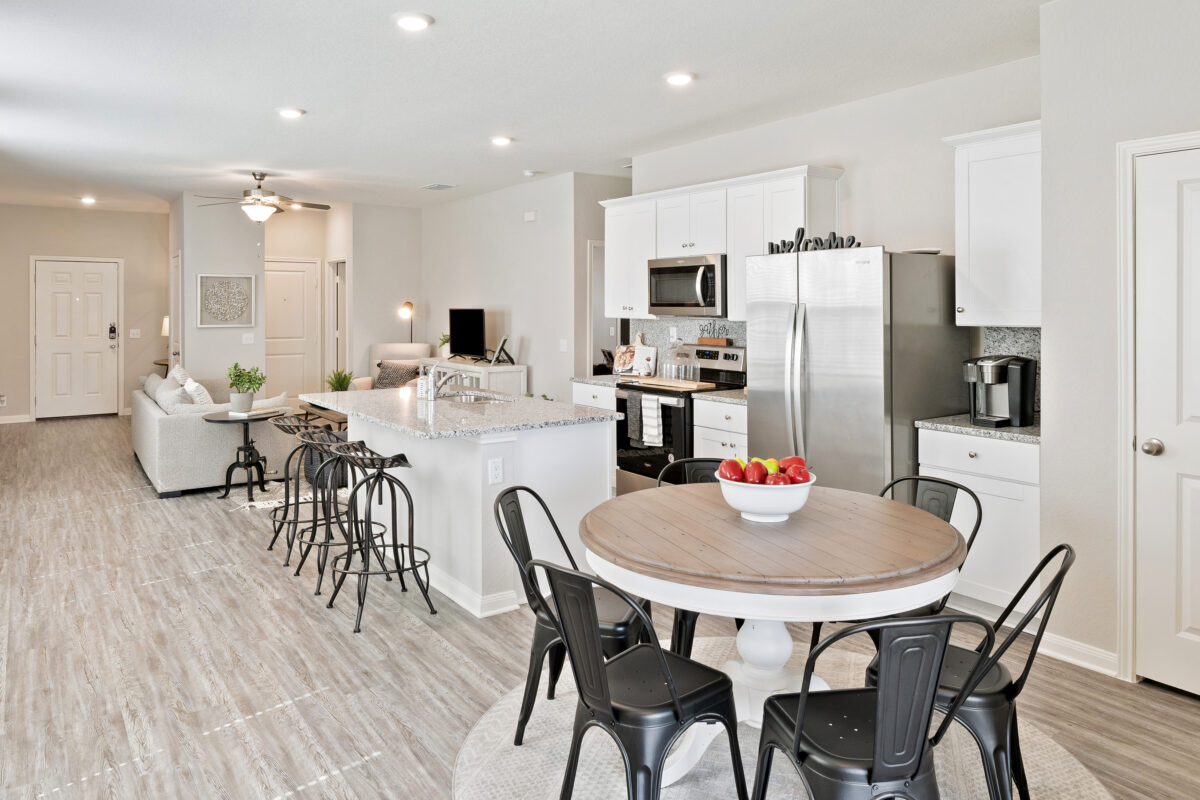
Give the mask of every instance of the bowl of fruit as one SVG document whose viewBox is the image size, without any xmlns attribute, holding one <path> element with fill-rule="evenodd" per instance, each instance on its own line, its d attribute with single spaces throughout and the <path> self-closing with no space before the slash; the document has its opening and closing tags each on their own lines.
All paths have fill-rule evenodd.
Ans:
<svg viewBox="0 0 1200 800">
<path fill-rule="evenodd" d="M 742 518 L 755 522 L 782 522 L 805 505 L 816 476 L 808 470 L 805 460 L 799 456 L 780 459 L 768 459 L 754 458 L 748 463 L 738 459 L 725 460 L 720 464 L 717 475 L 724 499 L 728 505 L 741 513 Z"/>
</svg>

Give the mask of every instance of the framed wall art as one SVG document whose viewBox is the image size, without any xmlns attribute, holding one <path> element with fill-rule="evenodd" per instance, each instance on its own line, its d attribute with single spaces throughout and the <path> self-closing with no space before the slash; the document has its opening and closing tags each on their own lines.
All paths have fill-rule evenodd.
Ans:
<svg viewBox="0 0 1200 800">
<path fill-rule="evenodd" d="M 197 278 L 197 327 L 253 327 L 255 323 L 255 275 L 210 274 L 199 274 Z"/>
</svg>

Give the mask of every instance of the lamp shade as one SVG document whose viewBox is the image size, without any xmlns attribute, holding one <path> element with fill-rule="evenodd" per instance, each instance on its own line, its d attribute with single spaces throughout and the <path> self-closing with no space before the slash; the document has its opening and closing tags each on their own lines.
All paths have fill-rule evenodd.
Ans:
<svg viewBox="0 0 1200 800">
<path fill-rule="evenodd" d="M 271 205 L 255 203 L 251 204 L 241 205 L 242 209 L 251 220 L 258 223 L 264 222 L 278 210 Z"/>
<path fill-rule="evenodd" d="M 414 312 L 414 307 L 412 303 L 407 300 L 398 310 L 398 314 L 401 319 L 411 319 Z"/>
<path fill-rule="evenodd" d="M 170 333 L 170 316 L 164 316 L 162 320 L 161 332 L 161 336 L 165 337 L 169 337 Z"/>
</svg>

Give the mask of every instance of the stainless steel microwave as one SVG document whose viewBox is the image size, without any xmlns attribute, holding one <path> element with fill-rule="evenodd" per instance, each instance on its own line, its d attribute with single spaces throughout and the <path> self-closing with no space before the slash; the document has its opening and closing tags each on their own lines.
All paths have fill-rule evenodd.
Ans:
<svg viewBox="0 0 1200 800">
<path fill-rule="evenodd" d="M 648 261 L 649 299 L 649 313 L 656 315 L 706 316 L 724 317 L 726 313 L 726 256 L 722 254 L 658 259 Z"/>
</svg>

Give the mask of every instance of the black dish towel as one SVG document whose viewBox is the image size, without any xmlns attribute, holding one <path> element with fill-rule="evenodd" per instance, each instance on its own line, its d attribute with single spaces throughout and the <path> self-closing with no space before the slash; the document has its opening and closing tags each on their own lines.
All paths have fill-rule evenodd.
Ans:
<svg viewBox="0 0 1200 800">
<path fill-rule="evenodd" d="M 638 391 L 626 390 L 626 408 L 625 412 L 628 436 L 631 446 L 638 447 L 644 447 L 642 440 L 642 399 L 643 393 Z"/>
</svg>

